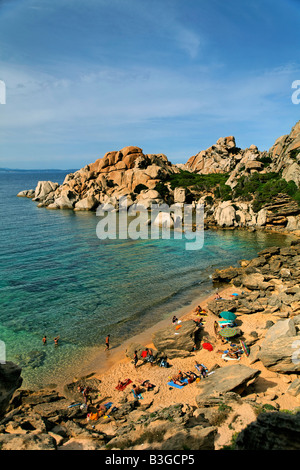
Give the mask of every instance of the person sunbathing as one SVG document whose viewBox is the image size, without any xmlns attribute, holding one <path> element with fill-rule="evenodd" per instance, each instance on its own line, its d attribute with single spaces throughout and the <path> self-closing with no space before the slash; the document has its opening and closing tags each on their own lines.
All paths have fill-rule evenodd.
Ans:
<svg viewBox="0 0 300 470">
<path fill-rule="evenodd" d="M 193 383 L 198 377 L 195 373 L 191 371 L 187 371 L 185 374 L 188 380 L 188 384 Z"/>
<path fill-rule="evenodd" d="M 135 394 L 136 395 L 140 395 L 142 391 L 140 387 L 139 386 L 134 384 L 132 387 Z"/>
<path fill-rule="evenodd" d="M 198 370 L 204 379 L 207 375 L 207 368 L 205 367 L 201 364 L 200 364 L 196 361 L 195 360 L 195 365 L 197 369 Z"/>
<path fill-rule="evenodd" d="M 172 381 L 176 384 L 182 385 L 184 377 L 181 371 L 179 371 L 179 372 L 176 376 L 172 377 Z"/>
<path fill-rule="evenodd" d="M 232 351 L 228 351 L 228 353 L 226 355 L 231 358 L 238 359 L 238 357 L 239 357 L 237 353 Z"/>
<path fill-rule="evenodd" d="M 142 387 L 145 387 L 147 391 L 148 390 L 152 390 L 155 386 L 154 384 L 150 383 L 150 381 L 148 380 L 146 380 L 141 383 Z"/>
</svg>

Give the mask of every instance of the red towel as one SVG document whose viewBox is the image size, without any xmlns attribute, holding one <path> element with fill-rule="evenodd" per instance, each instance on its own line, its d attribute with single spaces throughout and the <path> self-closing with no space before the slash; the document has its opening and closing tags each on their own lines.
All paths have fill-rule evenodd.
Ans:
<svg viewBox="0 0 300 470">
<path fill-rule="evenodd" d="M 130 384 L 131 383 L 133 382 L 129 379 L 126 379 L 121 385 L 117 385 L 116 389 L 122 391 L 126 388 L 126 386 Z"/>
</svg>

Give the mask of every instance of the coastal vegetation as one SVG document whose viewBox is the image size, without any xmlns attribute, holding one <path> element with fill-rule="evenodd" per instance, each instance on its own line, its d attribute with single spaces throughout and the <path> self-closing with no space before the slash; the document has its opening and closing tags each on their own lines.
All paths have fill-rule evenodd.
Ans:
<svg viewBox="0 0 300 470">
<path fill-rule="evenodd" d="M 300 207 L 300 191 L 294 181 L 287 181 L 282 178 L 281 172 L 259 173 L 258 172 L 248 176 L 244 175 L 239 178 L 233 192 L 233 198 L 236 199 L 238 198 L 245 201 L 249 201 L 253 200 L 253 205 L 252 205 L 254 212 L 258 212 L 262 207 L 268 203 L 272 203 L 273 198 L 279 194 L 289 195 Z"/>
</svg>

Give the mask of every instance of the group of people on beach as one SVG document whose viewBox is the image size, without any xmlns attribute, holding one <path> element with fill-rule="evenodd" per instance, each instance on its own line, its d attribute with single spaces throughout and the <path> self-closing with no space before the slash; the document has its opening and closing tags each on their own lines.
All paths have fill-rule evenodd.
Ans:
<svg viewBox="0 0 300 470">
<path fill-rule="evenodd" d="M 141 359 L 143 360 L 143 364 L 145 361 L 151 364 L 152 367 L 154 364 L 154 359 L 153 350 L 150 348 L 146 347 L 145 350 L 143 350 L 141 354 Z M 137 366 L 137 364 L 139 360 L 138 353 L 138 352 L 136 349 L 134 352 L 133 362 L 135 369 Z"/>
<path fill-rule="evenodd" d="M 208 377 L 209 372 L 206 366 L 195 359 L 195 367 L 196 371 L 189 370 L 185 372 L 180 370 L 172 376 L 168 379 L 178 386 L 188 385 L 199 381 Z M 154 390 L 155 385 L 148 380 L 132 383 L 132 380 L 128 379 L 124 381 L 119 380 L 116 390 L 122 391 L 130 384 L 131 391 L 136 399 L 143 399 L 142 392 Z M 133 358 L 132 362 L 135 369 L 138 367 L 138 362 L 142 361 L 142 365 L 148 363 L 152 366 L 156 363 L 153 351 L 150 347 L 146 347 L 140 350 L 134 350 Z M 214 321 L 214 329 L 217 339 L 228 344 L 227 351 L 223 351 L 218 350 L 215 352 L 224 354 L 226 352 L 226 357 L 234 359 L 238 359 L 244 351 L 237 346 L 229 343 L 217 332 L 218 323 Z M 106 406 L 100 403 L 94 407 L 94 413 L 88 413 L 89 419 L 97 419 L 108 414 L 108 410 Z M 195 312 L 198 318 L 196 324 L 203 326 L 203 318 L 209 314 L 199 305 L 195 308 Z M 82 387 L 78 389 L 82 393 L 86 407 L 92 404 L 89 387 Z M 164 367 L 170 367 L 166 356 L 157 361 L 157 365 Z M 108 351 L 110 347 L 110 335 L 108 334 L 105 339 L 105 350 Z M 177 326 L 181 321 L 173 314 L 172 320 L 172 324 Z M 221 298 L 217 292 L 216 299 Z"/>
</svg>

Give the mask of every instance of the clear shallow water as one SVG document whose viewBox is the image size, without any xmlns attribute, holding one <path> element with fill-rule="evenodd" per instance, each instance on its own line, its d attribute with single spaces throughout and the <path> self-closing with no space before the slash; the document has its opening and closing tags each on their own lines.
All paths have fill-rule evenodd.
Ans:
<svg viewBox="0 0 300 470">
<path fill-rule="evenodd" d="M 204 249 L 192 251 L 185 250 L 186 240 L 99 240 L 96 235 L 96 228 L 99 218 L 93 213 L 75 212 L 66 210 L 52 211 L 40 208 L 31 199 L 15 197 L 22 189 L 34 189 L 39 180 L 49 180 L 62 183 L 65 173 L 0 172 L 0 254 L 1 266 L 0 289 L 0 339 L 6 343 L 6 359 L 22 365 L 24 383 L 36 386 L 55 381 L 57 375 L 79 363 L 92 346 L 103 346 L 105 336 L 110 332 L 112 346 L 116 346 L 142 330 L 173 314 L 174 311 L 187 305 L 194 299 L 210 292 L 212 285 L 209 277 L 216 267 L 235 265 L 241 258 L 250 258 L 266 246 L 288 244 L 289 240 L 285 236 L 265 234 L 261 232 L 225 231 L 205 231 Z M 60 346 L 54 349 L 53 337 L 60 335 Z M 42 346 L 42 338 L 46 333 L 49 345 Z"/>
</svg>

